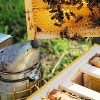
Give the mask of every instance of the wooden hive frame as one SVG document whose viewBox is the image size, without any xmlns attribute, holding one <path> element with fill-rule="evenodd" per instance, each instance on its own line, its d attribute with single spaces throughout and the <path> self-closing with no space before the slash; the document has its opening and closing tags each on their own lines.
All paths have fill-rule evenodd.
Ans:
<svg viewBox="0 0 100 100">
<path fill-rule="evenodd" d="M 33 16 L 34 18 L 33 14 L 32 10 L 33 12 L 32 1 L 33 0 L 25 0 L 25 4 L 26 18 L 27 26 L 28 38 L 29 40 L 40 39 L 48 39 L 55 38 L 59 38 L 59 36 L 55 34 L 52 35 L 43 33 L 44 32 L 39 32 L 37 35 L 36 30 L 36 26 L 34 24 Z M 29 21 L 29 19 L 30 19 L 30 20 Z M 30 28 L 31 28 L 31 29 L 30 30 Z"/>
<path fill-rule="evenodd" d="M 75 7 L 73 6 L 68 6 L 68 9 L 71 11 L 75 12 L 77 16 L 77 17 L 82 16 L 83 16 L 83 20 L 77 23 L 75 23 L 75 18 L 71 17 L 71 20 L 66 20 L 64 15 L 65 24 L 62 25 L 62 27 L 58 27 L 53 24 L 57 21 L 53 20 L 51 20 L 51 18 L 52 14 L 49 13 L 50 9 L 50 7 L 41 0 L 25 0 L 25 4 L 26 18 L 27 26 L 28 38 L 29 40 L 38 39 L 44 39 L 59 38 L 61 37 L 60 32 L 63 31 L 67 24 L 68 30 L 68 35 L 66 31 L 66 35 L 71 36 L 69 37 L 73 37 L 77 35 L 79 36 L 86 37 L 100 37 L 100 28 L 99 26 L 95 27 L 92 27 L 92 23 L 93 24 L 90 20 L 89 22 L 89 15 L 91 15 L 91 13 L 87 6 L 86 7 L 86 3 L 84 3 L 84 0 L 82 0 L 84 4 L 83 8 L 82 9 L 77 11 L 77 7 L 80 5 L 78 3 Z M 42 31 L 38 32 L 37 29 L 38 26 Z M 96 10 L 93 12 L 97 11 L 96 13 L 97 15 L 98 11 L 96 7 L 94 10 Z M 64 6 L 61 7 L 64 9 L 66 9 L 66 7 Z M 36 2 L 37 3 L 39 3 L 39 4 L 39 6 L 37 6 L 38 4 L 36 6 Z M 99 18 L 100 16 L 96 16 Z M 46 18 L 43 17 L 47 16 L 46 17 Z M 40 4 L 39 2 L 41 2 Z"/>
</svg>

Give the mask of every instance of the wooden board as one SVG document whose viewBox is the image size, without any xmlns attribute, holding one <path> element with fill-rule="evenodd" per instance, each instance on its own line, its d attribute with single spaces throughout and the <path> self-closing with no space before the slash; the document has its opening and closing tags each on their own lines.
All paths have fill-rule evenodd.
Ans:
<svg viewBox="0 0 100 100">
<path fill-rule="evenodd" d="M 78 95 L 87 99 L 99 100 L 100 98 L 100 93 L 96 92 L 92 90 L 82 86 L 69 81 L 64 81 L 60 86 L 61 90 L 64 90 L 68 92 L 73 94 Z"/>
<path fill-rule="evenodd" d="M 8 46 L 12 44 L 12 36 L 11 35 L 1 34 L 0 32 L 0 48 L 2 48 Z"/>
<path fill-rule="evenodd" d="M 84 73 L 97 78 L 100 79 L 100 68 L 95 67 L 89 64 L 85 64 L 84 66 L 80 67 L 80 71 Z"/>
<path fill-rule="evenodd" d="M 95 90 L 95 91 L 100 92 L 100 78 L 98 78 L 91 76 L 87 74 L 83 74 L 83 82 L 84 86 L 90 89 Z"/>
</svg>

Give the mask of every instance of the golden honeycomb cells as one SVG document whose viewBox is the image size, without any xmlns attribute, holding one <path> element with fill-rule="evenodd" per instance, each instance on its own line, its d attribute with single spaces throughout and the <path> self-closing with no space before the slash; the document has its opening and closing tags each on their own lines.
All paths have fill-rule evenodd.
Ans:
<svg viewBox="0 0 100 100">
<path fill-rule="evenodd" d="M 33 9 L 33 19 L 35 27 L 33 28 L 39 27 L 43 33 L 47 34 L 51 34 L 51 35 L 55 34 L 59 35 L 62 30 L 64 30 L 64 29 L 67 25 L 68 29 L 68 33 L 66 34 L 72 35 L 76 34 L 76 33 L 81 36 L 84 37 L 100 37 L 100 27 L 94 27 L 96 28 L 92 27 L 92 23 L 93 24 L 89 19 L 89 14 L 91 14 L 91 12 L 88 8 L 86 3 L 83 1 L 84 4 L 80 10 L 77 10 L 77 7 L 80 5 L 78 4 L 74 5 L 76 6 L 68 5 L 63 4 L 61 7 L 62 11 L 65 12 L 69 13 L 71 12 L 75 13 L 76 17 L 75 19 L 73 16 L 70 16 L 70 20 L 68 20 L 65 16 L 64 14 L 64 19 L 65 23 L 63 23 L 61 27 L 55 26 L 54 24 L 59 21 L 55 20 L 57 19 L 52 20 L 51 17 L 56 13 L 50 13 L 49 11 L 51 10 L 48 5 L 48 3 L 44 3 L 43 0 L 32 0 L 32 5 Z M 79 21 L 80 22 L 75 23 L 76 19 L 79 17 L 83 16 L 82 17 L 84 18 Z M 31 34 L 36 34 L 37 36 L 38 32 L 36 32 Z M 96 13 L 98 11 L 94 9 Z M 28 0 L 30 1 L 31 1 L 31 0 Z"/>
<path fill-rule="evenodd" d="M 32 0 L 31 3 L 32 1 L 32 5 L 33 9 L 41 8 L 45 8 L 43 9 L 48 8 L 49 8 L 48 4 L 43 2 L 43 0 Z M 30 2 L 30 1 L 29 0 L 29 2 Z"/>
<path fill-rule="evenodd" d="M 34 21 L 35 25 L 39 27 L 42 31 L 43 32 L 48 33 L 46 34 L 50 33 L 49 34 L 53 32 L 54 33 L 59 34 L 59 32 L 64 28 L 62 27 L 58 27 L 53 24 L 55 24 L 55 20 L 51 20 L 51 15 L 52 15 L 54 14 L 50 14 L 49 11 L 50 10 L 41 9 L 37 10 L 37 9 L 33 11 Z"/>
</svg>

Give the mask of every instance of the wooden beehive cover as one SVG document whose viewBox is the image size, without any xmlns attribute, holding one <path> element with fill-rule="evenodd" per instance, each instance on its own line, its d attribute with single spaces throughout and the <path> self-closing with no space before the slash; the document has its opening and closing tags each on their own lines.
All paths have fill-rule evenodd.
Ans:
<svg viewBox="0 0 100 100">
<path fill-rule="evenodd" d="M 52 4 L 50 5 L 51 2 L 49 2 L 49 5 L 48 5 L 47 1 L 51 1 L 53 0 L 25 0 L 26 18 L 27 25 L 28 37 L 29 40 L 38 39 L 43 39 L 58 38 L 63 36 L 61 34 L 65 35 L 67 38 L 78 36 L 87 37 L 100 37 L 100 29 L 99 25 L 100 21 L 99 6 L 98 8 L 99 4 L 98 3 L 94 4 L 93 2 L 89 3 L 90 2 L 86 2 L 87 0 L 70 0 L 73 1 L 70 5 L 67 1 L 65 3 L 61 3 L 60 8 L 61 6 L 60 14 L 59 13 L 55 11 L 59 8 L 56 7 L 54 8 L 55 12 L 52 12 Z M 60 16 L 62 13 L 62 20 L 59 19 L 59 17 L 54 17 L 54 16 L 58 14 Z M 75 1 L 81 1 L 81 3 L 79 2 L 75 4 Z M 75 16 L 73 15 L 74 13 L 75 15 Z M 64 28 L 68 27 L 67 28 L 67 29 Z M 90 6 L 91 5 L 93 6 Z M 65 34 L 64 33 L 65 31 Z"/>
</svg>

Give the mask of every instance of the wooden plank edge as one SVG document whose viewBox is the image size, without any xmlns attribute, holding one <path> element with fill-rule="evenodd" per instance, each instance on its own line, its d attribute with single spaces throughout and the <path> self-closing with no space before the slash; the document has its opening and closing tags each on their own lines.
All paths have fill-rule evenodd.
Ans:
<svg viewBox="0 0 100 100">
<path fill-rule="evenodd" d="M 89 64 L 87 64 L 83 65 L 81 68 L 80 66 L 80 70 L 81 72 L 86 74 L 100 79 L 100 68 L 95 67 Z"/>
<path fill-rule="evenodd" d="M 60 89 L 63 90 L 67 91 L 68 92 L 82 97 L 86 99 L 100 100 L 100 93 L 97 92 L 82 86 L 69 81 L 65 81 L 60 85 Z"/>
</svg>

